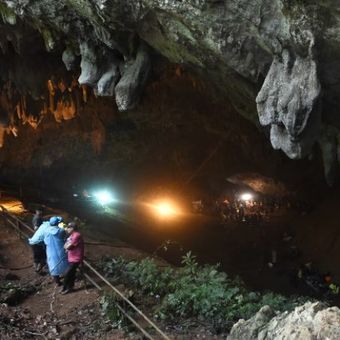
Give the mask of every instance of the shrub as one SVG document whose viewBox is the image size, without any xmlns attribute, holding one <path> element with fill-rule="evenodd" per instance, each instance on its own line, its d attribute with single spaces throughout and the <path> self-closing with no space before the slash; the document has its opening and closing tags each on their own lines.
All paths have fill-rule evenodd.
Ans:
<svg viewBox="0 0 340 340">
<path fill-rule="evenodd" d="M 106 294 L 101 297 L 100 302 L 100 306 L 102 315 L 107 317 L 111 324 L 112 328 L 122 329 L 127 327 L 127 322 L 124 316 L 120 310 L 118 308 L 116 302 L 117 301 L 114 295 L 112 294 Z"/>
<path fill-rule="evenodd" d="M 166 320 L 174 320 L 180 318 L 196 318 L 207 321 L 214 325 L 215 329 L 222 330 L 228 328 L 232 323 L 241 318 L 248 319 L 253 315 L 264 305 L 269 305 L 274 309 L 280 311 L 291 310 L 299 303 L 304 302 L 303 299 L 288 298 L 278 294 L 270 293 L 264 294 L 248 291 L 240 278 L 230 279 L 226 273 L 219 271 L 219 265 L 209 265 L 199 266 L 194 256 L 189 251 L 182 259 L 182 267 L 176 270 L 169 267 L 159 268 L 153 260 L 149 258 L 138 261 L 127 262 L 123 259 L 107 263 L 104 267 L 107 274 L 118 276 L 149 295 L 157 295 L 161 297 L 160 302 L 155 311 L 156 317 Z"/>
</svg>

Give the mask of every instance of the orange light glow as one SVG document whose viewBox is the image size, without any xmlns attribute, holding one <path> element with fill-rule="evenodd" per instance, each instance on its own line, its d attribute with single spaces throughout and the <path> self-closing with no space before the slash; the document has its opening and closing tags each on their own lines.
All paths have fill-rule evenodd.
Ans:
<svg viewBox="0 0 340 340">
<path fill-rule="evenodd" d="M 160 218 L 174 218 L 180 214 L 181 212 L 177 205 L 172 202 L 168 201 L 157 201 L 152 204 L 148 204 L 148 205 L 152 210 L 154 214 Z"/>
<path fill-rule="evenodd" d="M 158 204 L 157 208 L 159 215 L 164 216 L 168 216 L 176 214 L 176 210 L 175 209 L 170 203 L 166 202 L 162 202 Z"/>
<path fill-rule="evenodd" d="M 0 201 L 0 205 L 1 205 L 8 211 L 15 214 L 19 214 L 24 212 L 25 210 L 23 206 L 22 202 L 14 198 L 1 198 Z"/>
</svg>

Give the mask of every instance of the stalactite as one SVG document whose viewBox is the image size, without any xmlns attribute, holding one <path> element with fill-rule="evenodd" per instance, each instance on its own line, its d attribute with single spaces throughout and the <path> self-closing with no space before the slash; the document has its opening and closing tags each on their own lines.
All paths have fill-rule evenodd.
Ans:
<svg viewBox="0 0 340 340">
<path fill-rule="evenodd" d="M 84 103 L 87 103 L 88 95 L 87 90 L 87 86 L 85 85 L 81 85 L 82 90 L 83 98 Z"/>
<path fill-rule="evenodd" d="M 84 85 L 80 86 L 75 77 L 70 81 L 63 79 L 56 80 L 52 78 L 47 81 L 46 86 L 46 93 L 38 98 L 33 98 L 28 94 L 20 95 L 11 81 L 4 82 L 0 89 L 0 109 L 4 113 L 0 125 L 1 129 L 0 134 L 0 147 L 3 147 L 5 132 L 12 134 L 16 137 L 18 134 L 18 124 L 21 123 L 22 125 L 29 124 L 32 128 L 36 129 L 43 120 L 46 115 L 52 114 L 58 124 L 64 120 L 70 120 L 77 116 L 84 105 L 88 101 L 89 91 L 88 86 Z M 101 147 L 101 138 L 96 138 L 97 141 L 95 149 L 99 151 Z"/>
<path fill-rule="evenodd" d="M 16 126 L 12 125 L 9 127 L 9 131 L 14 135 L 12 136 L 17 137 L 18 135 L 18 128 Z"/>
<path fill-rule="evenodd" d="M 6 128 L 2 126 L 0 126 L 0 147 L 3 147 L 4 143 L 5 136 L 6 130 Z"/>
<path fill-rule="evenodd" d="M 20 119 L 22 115 L 21 108 L 21 106 L 19 102 L 16 106 L 16 110 L 18 118 Z"/>
<path fill-rule="evenodd" d="M 61 122 L 63 120 L 69 120 L 75 117 L 76 113 L 76 106 L 74 101 L 71 97 L 71 100 L 65 100 L 63 99 L 57 102 L 57 106 L 55 111 L 53 111 L 54 116 L 57 122 Z"/>
<path fill-rule="evenodd" d="M 52 113 L 55 109 L 54 104 L 54 100 L 55 92 L 54 85 L 52 80 L 48 80 L 47 85 L 48 90 L 49 94 L 49 108 Z"/>
</svg>

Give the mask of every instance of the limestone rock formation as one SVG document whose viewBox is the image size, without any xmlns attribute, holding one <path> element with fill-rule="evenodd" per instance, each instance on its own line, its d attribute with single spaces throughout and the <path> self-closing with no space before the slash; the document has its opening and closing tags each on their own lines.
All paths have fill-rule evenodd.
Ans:
<svg viewBox="0 0 340 340">
<path fill-rule="evenodd" d="M 316 140 L 320 126 L 320 112 L 315 104 L 319 97 L 320 93 L 320 85 L 317 74 L 316 64 L 311 55 L 304 59 L 298 56 L 291 56 L 289 50 L 283 50 L 281 57 L 275 57 L 261 90 L 258 95 L 256 101 L 261 125 L 270 126 L 270 135 L 272 146 L 276 149 L 282 149 L 290 158 L 301 158 L 308 154 Z"/>
<path fill-rule="evenodd" d="M 125 68 L 122 73 L 122 76 L 115 88 L 117 106 L 120 111 L 125 111 L 135 107 L 138 101 L 142 86 L 144 85 L 147 79 L 150 69 L 150 61 L 147 50 L 143 45 L 139 49 L 135 60 L 132 61 L 131 64 L 125 66 Z"/>
<path fill-rule="evenodd" d="M 100 71 L 101 63 L 101 59 L 99 54 L 98 56 L 98 52 L 102 52 L 95 47 L 97 46 L 91 46 L 88 42 L 84 42 L 80 44 L 81 62 L 80 66 L 81 68 L 81 73 L 78 81 L 80 85 L 87 85 L 95 87 L 101 75 L 101 69 Z"/>
<path fill-rule="evenodd" d="M 262 307 L 258 313 L 249 320 L 239 320 L 232 328 L 227 340 L 262 340 L 266 339 L 271 340 L 284 340 L 282 339 L 299 340 L 313 339 L 320 340 L 327 339 L 332 340 L 336 340 L 340 338 L 340 310 L 336 307 L 331 307 L 327 308 L 324 304 L 319 302 L 315 303 L 307 303 L 302 306 L 297 307 L 290 313 L 286 312 L 276 315 L 274 311 L 268 306 Z"/>
<path fill-rule="evenodd" d="M 187 65 L 210 80 L 223 96 L 228 96 L 238 111 L 256 124 L 268 128 L 272 147 L 283 150 L 290 158 L 302 158 L 312 153 L 316 144 L 328 154 L 324 156 L 326 175 L 330 183 L 337 164 L 339 152 L 328 152 L 329 148 L 322 144 L 331 139 L 335 142 L 333 149 L 339 150 L 338 138 L 340 126 L 338 97 L 340 89 L 340 36 L 340 3 L 336 0 L 319 1 L 281 0 L 193 0 L 181 1 L 159 0 L 102 0 L 98 1 L 88 0 L 1 0 L 0 7 L 3 23 L 1 27 L 0 42 L 4 57 L 0 63 L 4 69 L 8 63 L 6 56 L 10 44 L 18 53 L 22 53 L 25 42 L 31 39 L 30 47 L 39 52 L 37 40 L 32 41 L 32 30 L 43 39 L 45 51 L 61 58 L 68 70 L 82 69 L 78 83 L 90 85 L 98 95 L 115 97 L 118 109 L 124 111 L 136 106 L 148 76 L 154 55 L 160 54 L 171 62 Z M 21 80 L 15 78 L 17 87 L 22 91 Z M 6 72 L 2 75 L 3 80 L 8 80 L 9 76 Z"/>
<path fill-rule="evenodd" d="M 76 62 L 76 56 L 72 50 L 70 49 L 66 49 L 62 54 L 62 60 L 67 70 L 70 71 L 73 69 L 74 69 Z"/>
</svg>

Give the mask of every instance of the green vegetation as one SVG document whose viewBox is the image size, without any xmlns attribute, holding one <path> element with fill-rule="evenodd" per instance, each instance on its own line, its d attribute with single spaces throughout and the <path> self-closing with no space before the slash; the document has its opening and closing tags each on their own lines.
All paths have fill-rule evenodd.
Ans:
<svg viewBox="0 0 340 340">
<path fill-rule="evenodd" d="M 48 51 L 52 51 L 55 45 L 55 40 L 52 33 L 49 29 L 45 28 L 42 28 L 40 31 L 42 35 L 47 52 Z"/>
<path fill-rule="evenodd" d="M 111 294 L 104 294 L 100 301 L 100 304 L 102 315 L 107 317 L 111 322 L 111 326 L 117 329 L 124 329 L 128 326 L 127 321 L 123 314 L 122 313 L 117 307 L 116 302 L 116 298 Z"/>
<path fill-rule="evenodd" d="M 104 19 L 100 17 L 98 12 L 96 11 L 95 11 L 94 7 L 90 1 L 86 0 L 67 0 L 66 3 L 71 8 L 73 8 L 80 17 L 85 18 L 91 22 L 99 25 L 103 23 Z"/>
<path fill-rule="evenodd" d="M 205 56 L 201 52 L 201 48 L 196 39 L 190 27 L 186 26 L 184 22 L 182 22 L 181 18 L 163 13 L 157 13 L 157 16 L 151 15 L 148 18 L 148 25 L 152 26 L 153 30 L 145 30 L 141 32 L 142 38 L 155 49 L 168 58 L 171 62 L 178 63 L 187 63 L 200 66 L 203 66 L 201 58 L 196 56 Z"/>
<path fill-rule="evenodd" d="M 270 293 L 263 294 L 247 290 L 243 282 L 239 278 L 234 279 L 230 278 L 224 273 L 218 270 L 218 265 L 210 265 L 200 266 L 193 255 L 189 252 L 182 259 L 183 266 L 178 269 L 157 266 L 153 259 L 147 258 L 140 261 L 126 261 L 121 258 L 116 261 L 110 260 L 105 261 L 102 268 L 108 277 L 112 278 L 115 282 L 123 283 L 143 293 L 145 297 L 154 298 L 153 313 L 157 318 L 167 321 L 183 320 L 191 318 L 196 318 L 201 321 L 213 325 L 215 330 L 227 330 L 236 321 L 241 318 L 247 319 L 253 315 L 264 305 L 269 305 L 274 309 L 280 311 L 290 311 L 296 306 L 305 302 L 302 298 L 288 298 L 278 294 Z M 108 314 L 111 312 L 110 308 L 106 308 Z"/>
<path fill-rule="evenodd" d="M 57 32 L 57 27 L 53 27 L 44 23 L 38 18 L 32 17 L 34 18 L 31 18 L 27 21 L 31 27 L 36 30 L 40 33 L 44 42 L 46 50 L 48 51 L 52 51 L 55 47 L 56 41 L 60 33 Z"/>
<path fill-rule="evenodd" d="M 0 3 L 0 12 L 2 19 L 4 23 L 8 23 L 12 25 L 16 24 L 16 15 L 14 11 L 6 5 L 2 3 Z"/>
</svg>

